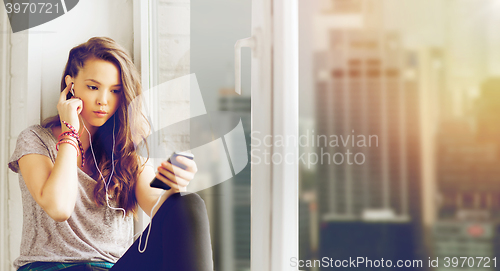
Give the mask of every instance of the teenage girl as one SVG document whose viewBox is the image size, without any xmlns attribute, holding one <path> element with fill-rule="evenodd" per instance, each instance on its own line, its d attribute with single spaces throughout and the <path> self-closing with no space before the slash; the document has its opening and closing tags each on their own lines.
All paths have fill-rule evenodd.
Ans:
<svg viewBox="0 0 500 271">
<path fill-rule="evenodd" d="M 91 38 L 87 42 L 72 48 L 61 81 L 61 92 L 57 106 L 58 115 L 44 120 L 41 125 L 30 126 L 19 135 L 16 148 L 9 162 L 10 169 L 19 174 L 23 205 L 23 226 L 20 256 L 13 262 L 17 270 L 173 270 L 213 270 L 212 255 L 207 214 L 203 200 L 196 194 L 181 195 L 195 175 L 197 168 L 193 160 L 178 156 L 177 161 L 183 167 L 177 167 L 166 161 L 161 164 L 156 173 L 154 168 L 136 152 L 136 146 L 149 134 L 149 125 L 138 106 L 131 106 L 131 102 L 141 93 L 140 76 L 126 51 L 110 38 Z M 133 244 L 133 220 L 138 206 L 153 218 L 150 225 Z M 155 176 L 172 188 L 166 191 L 150 187 L 150 182 Z"/>
</svg>

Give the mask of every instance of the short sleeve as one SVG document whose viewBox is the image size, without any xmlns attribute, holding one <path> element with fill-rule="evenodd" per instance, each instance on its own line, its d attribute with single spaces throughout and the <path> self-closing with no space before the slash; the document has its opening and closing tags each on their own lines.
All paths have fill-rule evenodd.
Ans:
<svg viewBox="0 0 500 271">
<path fill-rule="evenodd" d="M 19 173 L 20 169 L 19 168 L 18 160 L 25 155 L 30 154 L 39 154 L 44 155 L 51 158 L 50 152 L 48 146 L 44 143 L 48 141 L 48 135 L 41 130 L 44 128 L 38 125 L 34 125 L 29 127 L 20 133 L 17 139 L 16 146 L 12 155 L 9 161 L 8 166 L 13 172 Z"/>
</svg>

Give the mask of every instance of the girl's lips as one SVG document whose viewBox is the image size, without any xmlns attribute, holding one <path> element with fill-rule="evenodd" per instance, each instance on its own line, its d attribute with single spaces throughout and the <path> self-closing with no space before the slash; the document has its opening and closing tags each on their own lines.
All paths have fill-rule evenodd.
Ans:
<svg viewBox="0 0 500 271">
<path fill-rule="evenodd" d="M 106 112 L 102 111 L 94 111 L 95 114 L 99 117 L 104 117 L 108 114 Z"/>
</svg>

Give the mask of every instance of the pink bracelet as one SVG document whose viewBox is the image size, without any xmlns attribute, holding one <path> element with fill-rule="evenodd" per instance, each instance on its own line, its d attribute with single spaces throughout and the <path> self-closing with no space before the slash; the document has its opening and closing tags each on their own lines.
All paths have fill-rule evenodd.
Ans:
<svg viewBox="0 0 500 271">
<path fill-rule="evenodd" d="M 71 131 L 66 131 L 68 132 L 64 132 L 59 135 L 58 138 L 59 139 L 63 138 L 65 136 L 69 136 L 75 138 L 77 140 L 79 139 L 79 135 L 77 133 L 76 135 Z"/>
<path fill-rule="evenodd" d="M 64 143 L 68 143 L 74 147 L 77 152 L 77 156 L 79 156 L 80 152 L 78 148 L 74 142 L 70 140 L 60 140 L 56 145 L 56 150 L 59 151 L 58 149 L 59 145 L 60 145 Z"/>
<path fill-rule="evenodd" d="M 63 138 L 59 138 L 59 141 L 67 140 L 71 141 L 74 145 L 78 147 L 78 140 L 72 137 L 61 137 Z"/>
<path fill-rule="evenodd" d="M 67 122 L 63 120 L 60 121 L 65 124 L 71 131 L 69 131 L 61 133 L 59 137 L 66 136 L 70 136 L 76 139 L 78 144 L 79 149 L 80 147 L 80 152 L 82 155 L 82 162 L 81 166 L 83 169 L 85 162 L 85 157 L 83 148 L 82 144 L 80 140 L 80 136 L 76 130 L 72 125 Z"/>
<path fill-rule="evenodd" d="M 67 127 L 68 128 L 75 134 L 79 136 L 78 131 L 76 131 L 76 130 L 72 125 L 67 122 L 63 120 L 62 121 Z"/>
</svg>

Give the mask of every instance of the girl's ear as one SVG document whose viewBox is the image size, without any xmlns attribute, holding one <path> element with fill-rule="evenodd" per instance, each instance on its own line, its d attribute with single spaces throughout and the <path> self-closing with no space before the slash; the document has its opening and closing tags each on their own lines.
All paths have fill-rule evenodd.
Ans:
<svg viewBox="0 0 500 271">
<path fill-rule="evenodd" d="M 71 84 L 72 82 L 73 84 L 73 79 L 70 75 L 66 75 L 65 77 L 65 81 L 67 86 Z"/>
</svg>

